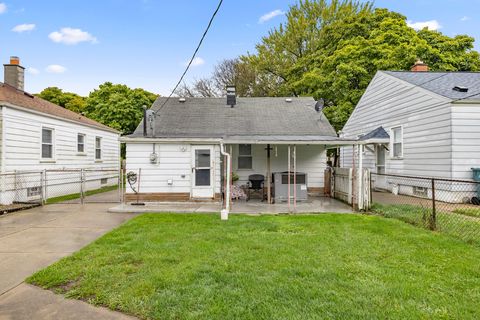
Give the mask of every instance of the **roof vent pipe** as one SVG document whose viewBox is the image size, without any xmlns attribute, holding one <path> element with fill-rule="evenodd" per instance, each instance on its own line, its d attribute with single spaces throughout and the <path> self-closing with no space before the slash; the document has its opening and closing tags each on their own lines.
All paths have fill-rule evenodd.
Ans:
<svg viewBox="0 0 480 320">
<path fill-rule="evenodd" d="M 226 87 L 227 97 L 227 105 L 231 106 L 232 109 L 236 104 L 236 88 L 234 85 L 230 85 Z"/>
</svg>

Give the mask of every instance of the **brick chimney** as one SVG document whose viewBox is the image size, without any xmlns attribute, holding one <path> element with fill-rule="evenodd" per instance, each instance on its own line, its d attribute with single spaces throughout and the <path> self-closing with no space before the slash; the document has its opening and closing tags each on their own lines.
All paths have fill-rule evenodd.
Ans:
<svg viewBox="0 0 480 320">
<path fill-rule="evenodd" d="M 419 59 L 417 59 L 415 63 L 411 68 L 411 71 L 416 72 L 425 72 L 429 71 L 428 65 L 424 63 L 424 62 Z"/>
<path fill-rule="evenodd" d="M 24 91 L 24 70 L 25 68 L 21 66 L 19 58 L 15 56 L 10 56 L 10 64 L 4 64 L 4 83 L 15 88 L 19 90 Z"/>
</svg>

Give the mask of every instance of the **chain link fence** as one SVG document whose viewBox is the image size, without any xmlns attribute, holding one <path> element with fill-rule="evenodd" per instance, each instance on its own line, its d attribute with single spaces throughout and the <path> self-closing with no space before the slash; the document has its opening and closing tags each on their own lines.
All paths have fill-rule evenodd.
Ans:
<svg viewBox="0 0 480 320">
<path fill-rule="evenodd" d="M 114 169 L 64 169 L 60 170 L 22 171 L 0 174 L 0 211 L 10 210 L 10 209 L 33 204 L 72 203 L 99 202 L 121 202 L 123 194 L 122 182 L 122 171 Z"/>
<path fill-rule="evenodd" d="M 411 224 L 452 235 L 467 242 L 480 245 L 480 183 L 475 181 L 393 175 L 371 173 L 371 194 L 373 206 L 371 211 L 384 216 L 401 220 Z"/>
</svg>

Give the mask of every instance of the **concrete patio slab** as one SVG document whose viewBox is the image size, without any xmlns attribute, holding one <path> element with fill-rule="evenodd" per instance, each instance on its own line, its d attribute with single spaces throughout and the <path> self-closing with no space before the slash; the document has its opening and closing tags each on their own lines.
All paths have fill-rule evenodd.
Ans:
<svg viewBox="0 0 480 320">
<path fill-rule="evenodd" d="M 230 212 L 236 214 L 270 214 L 293 213 L 352 213 L 352 207 L 335 199 L 324 197 L 309 197 L 308 201 L 298 201 L 296 207 L 296 212 L 292 202 L 289 209 L 288 202 L 282 202 L 269 205 L 257 199 L 253 199 L 249 201 L 241 200 L 234 201 Z M 108 209 L 109 212 L 116 213 L 153 213 L 160 212 L 183 213 L 219 213 L 222 207 L 222 203 L 192 202 L 146 202 L 145 205 L 120 204 Z"/>
<path fill-rule="evenodd" d="M 66 300 L 47 291 L 27 286 L 23 284 L 24 279 L 33 273 L 78 250 L 135 215 L 129 214 L 111 214 L 106 211 L 112 204 L 87 204 L 83 205 L 69 204 L 54 204 L 0 216 L 0 319 L 109 319 L 118 318 L 118 314 L 105 316 L 107 310 L 99 311 L 99 316 L 95 316 L 94 310 L 99 309 L 91 306 L 84 316 L 73 311 L 84 309 L 77 306 L 70 310 L 71 306 L 76 303 L 84 304 L 83 302 Z M 33 308 L 34 304 L 42 307 L 45 303 L 45 307 Z M 28 305 L 23 299 L 29 301 Z"/>
</svg>

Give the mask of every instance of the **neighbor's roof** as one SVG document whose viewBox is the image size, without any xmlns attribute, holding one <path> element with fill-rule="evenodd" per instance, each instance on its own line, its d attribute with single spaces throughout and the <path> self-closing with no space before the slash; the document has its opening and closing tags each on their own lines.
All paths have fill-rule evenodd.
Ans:
<svg viewBox="0 0 480 320">
<path fill-rule="evenodd" d="M 315 111 L 314 106 L 316 102 L 313 98 L 288 98 L 292 102 L 287 102 L 286 98 L 269 97 L 259 98 L 248 98 L 236 97 L 236 105 L 232 108 L 226 105 L 226 98 L 185 98 L 185 102 L 180 102 L 178 98 L 171 98 L 157 114 L 155 122 L 155 138 L 219 138 L 226 139 L 230 137 L 259 138 L 276 137 L 313 136 L 320 137 L 325 136 L 336 137 L 335 131 L 323 114 Z M 166 97 L 159 97 L 152 106 L 153 110 L 157 111 L 165 101 Z M 131 137 L 143 137 L 143 126 L 141 122 Z"/>
<path fill-rule="evenodd" d="M 118 131 L 105 125 L 62 107 L 40 98 L 27 93 L 0 82 L 0 105 L 7 103 L 16 106 L 42 113 L 62 118 L 82 124 L 92 126 L 104 130 L 119 133 Z"/>
<path fill-rule="evenodd" d="M 472 100 L 475 101 L 480 101 L 480 72 L 421 72 L 399 71 L 383 71 L 384 73 L 418 86 L 422 88 L 443 96 L 452 100 L 460 99 L 464 101 Z M 468 88 L 468 92 L 459 92 L 452 89 L 456 86 Z"/>
</svg>

